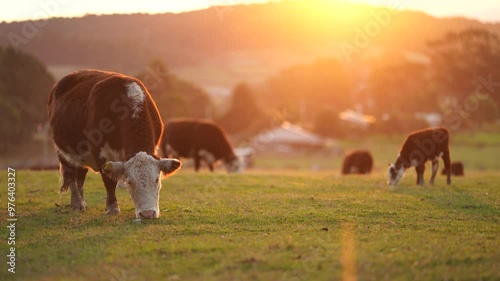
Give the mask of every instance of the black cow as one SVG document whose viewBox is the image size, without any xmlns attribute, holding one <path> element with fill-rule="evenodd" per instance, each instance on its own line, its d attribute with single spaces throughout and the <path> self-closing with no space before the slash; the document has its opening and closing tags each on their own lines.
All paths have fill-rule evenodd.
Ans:
<svg viewBox="0 0 500 281">
<path fill-rule="evenodd" d="M 435 177 L 438 170 L 438 161 L 439 157 L 442 157 L 444 165 L 447 170 L 447 184 L 451 184 L 450 169 L 449 133 L 447 129 L 443 127 L 438 127 L 414 132 L 408 135 L 406 139 L 403 143 L 402 147 L 395 163 L 389 165 L 388 173 L 389 179 L 389 184 L 394 186 L 399 182 L 403 175 L 405 170 L 411 167 L 415 167 L 417 174 L 417 184 L 422 185 L 424 184 L 423 176 L 425 169 L 425 164 L 428 160 L 432 160 L 432 174 L 430 183 L 434 184 Z"/>
<path fill-rule="evenodd" d="M 222 159 L 228 173 L 239 172 L 240 168 L 239 159 L 235 154 L 232 146 L 222 128 L 212 122 L 207 120 L 191 119 L 176 119 L 168 121 L 165 125 L 165 132 L 161 144 L 161 148 L 163 151 L 163 155 L 175 157 L 194 158 L 195 170 L 199 171 L 201 159 L 208 164 L 210 171 L 213 171 L 215 163 Z"/>
<path fill-rule="evenodd" d="M 162 135 L 163 125 L 157 107 L 143 84 L 137 79 L 116 73 L 93 70 L 81 70 L 67 75 L 55 84 L 50 94 L 48 102 L 48 113 L 54 145 L 59 159 L 63 182 L 60 191 L 71 190 L 71 206 L 75 209 L 82 210 L 86 209 L 83 186 L 88 168 L 100 173 L 107 191 L 106 209 L 108 214 L 115 214 L 121 212 L 114 192 L 118 181 L 127 183 L 133 201 L 137 218 L 156 218 L 160 215 L 159 202 L 159 193 L 161 186 L 160 173 L 170 174 L 181 167 L 180 161 L 173 159 L 158 158 L 155 154 L 156 147 Z"/>
<path fill-rule="evenodd" d="M 346 175 L 347 174 L 367 174 L 371 173 L 373 166 L 373 159 L 372 155 L 369 151 L 365 150 L 355 150 L 348 153 L 344 158 L 342 168 L 342 174 Z"/>
</svg>

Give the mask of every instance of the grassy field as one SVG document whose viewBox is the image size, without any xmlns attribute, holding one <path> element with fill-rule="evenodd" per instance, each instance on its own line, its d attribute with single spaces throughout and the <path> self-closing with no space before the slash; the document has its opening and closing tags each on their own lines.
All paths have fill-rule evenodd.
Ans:
<svg viewBox="0 0 500 281">
<path fill-rule="evenodd" d="M 451 186 L 444 186 L 445 177 L 438 177 L 436 186 L 416 187 L 414 173 L 409 173 L 394 190 L 385 185 L 385 173 L 379 172 L 369 176 L 340 177 L 337 171 L 306 172 L 300 171 L 263 170 L 228 176 L 220 172 L 195 174 L 189 168 L 164 181 L 160 202 L 161 215 L 159 219 L 134 223 L 133 205 L 126 190 L 116 191 L 123 214 L 116 216 L 105 216 L 105 191 L 98 175 L 90 173 L 86 183 L 86 199 L 90 209 L 83 213 L 74 212 L 65 207 L 70 201 L 69 194 L 58 195 L 59 174 L 55 171 L 17 171 L 16 274 L 7 273 L 7 228 L 3 226 L 0 231 L 2 239 L 0 280 L 500 280 L 500 175 L 493 171 L 468 171 L 466 178 L 454 178 Z M 0 175 L 2 208 L 6 207 L 6 172 Z"/>
</svg>

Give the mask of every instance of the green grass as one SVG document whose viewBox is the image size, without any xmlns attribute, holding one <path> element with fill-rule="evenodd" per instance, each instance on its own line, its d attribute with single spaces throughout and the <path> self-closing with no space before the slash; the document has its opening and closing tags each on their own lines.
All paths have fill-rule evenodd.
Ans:
<svg viewBox="0 0 500 281">
<path fill-rule="evenodd" d="M 340 177 L 337 171 L 314 172 L 288 171 L 255 171 L 239 175 L 211 174 L 204 172 L 196 174 L 189 169 L 185 169 L 165 181 L 160 200 L 161 218 L 135 224 L 133 206 L 126 190 L 116 190 L 122 213 L 118 216 L 105 216 L 105 191 L 98 175 L 89 173 L 85 189 L 89 209 L 83 213 L 72 211 L 63 206 L 69 204 L 69 194 L 58 195 L 59 175 L 54 171 L 39 172 L 18 171 L 16 201 L 18 217 L 16 235 L 17 272 L 14 276 L 6 271 L 7 244 L 2 241 L 0 280 L 342 280 L 348 261 L 353 261 L 357 280 L 500 280 L 500 220 L 500 176 L 494 172 L 468 172 L 466 178 L 453 178 L 453 185 L 445 186 L 443 177 L 439 176 L 436 186 L 416 187 L 414 173 L 409 172 L 396 189 L 385 186 L 385 175 L 381 172 L 368 176 Z M 5 226 L 0 228 L 0 237 L 6 240 L 8 234 Z M 1 173 L 0 182 L 5 187 L 6 173 Z M 6 205 L 5 189 L 2 188 L 2 206 Z M 349 251 L 349 243 L 352 239 L 354 251 Z"/>
</svg>

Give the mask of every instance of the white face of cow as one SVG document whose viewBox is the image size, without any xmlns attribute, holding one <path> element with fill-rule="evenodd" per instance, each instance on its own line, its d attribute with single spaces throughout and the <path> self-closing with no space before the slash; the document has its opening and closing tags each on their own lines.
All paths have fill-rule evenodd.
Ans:
<svg viewBox="0 0 500 281">
<path fill-rule="evenodd" d="M 239 159 L 237 158 L 232 159 L 234 160 L 224 161 L 224 163 L 225 167 L 228 173 L 239 173 L 241 168 Z"/>
<path fill-rule="evenodd" d="M 404 173 L 405 169 L 401 164 L 401 166 L 398 170 L 395 164 L 390 164 L 388 170 L 388 177 L 389 179 L 388 184 L 392 186 L 395 186 L 401 179 Z"/>
<path fill-rule="evenodd" d="M 104 167 L 103 170 L 107 175 L 120 181 L 121 180 L 125 182 L 131 195 L 133 202 L 135 206 L 136 218 L 158 218 L 160 214 L 159 203 L 159 195 L 161 187 L 161 172 L 165 175 L 171 174 L 179 169 L 181 165 L 180 161 L 176 159 L 166 159 L 168 158 L 157 159 L 150 155 L 144 152 L 140 152 L 125 162 L 107 162 Z"/>
</svg>

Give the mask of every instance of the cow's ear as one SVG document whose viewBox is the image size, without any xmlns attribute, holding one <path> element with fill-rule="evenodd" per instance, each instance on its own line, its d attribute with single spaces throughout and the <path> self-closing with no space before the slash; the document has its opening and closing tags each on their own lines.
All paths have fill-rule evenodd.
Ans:
<svg viewBox="0 0 500 281">
<path fill-rule="evenodd" d="M 181 165 L 181 161 L 177 160 L 178 159 L 161 158 L 159 161 L 159 166 L 164 175 L 168 175 L 173 173 L 180 169 Z"/>
<path fill-rule="evenodd" d="M 125 167 L 124 163 L 122 162 L 116 162 L 110 161 L 103 165 L 102 169 L 102 173 L 111 178 L 116 179 L 116 180 L 120 178 L 124 175 Z"/>
</svg>

